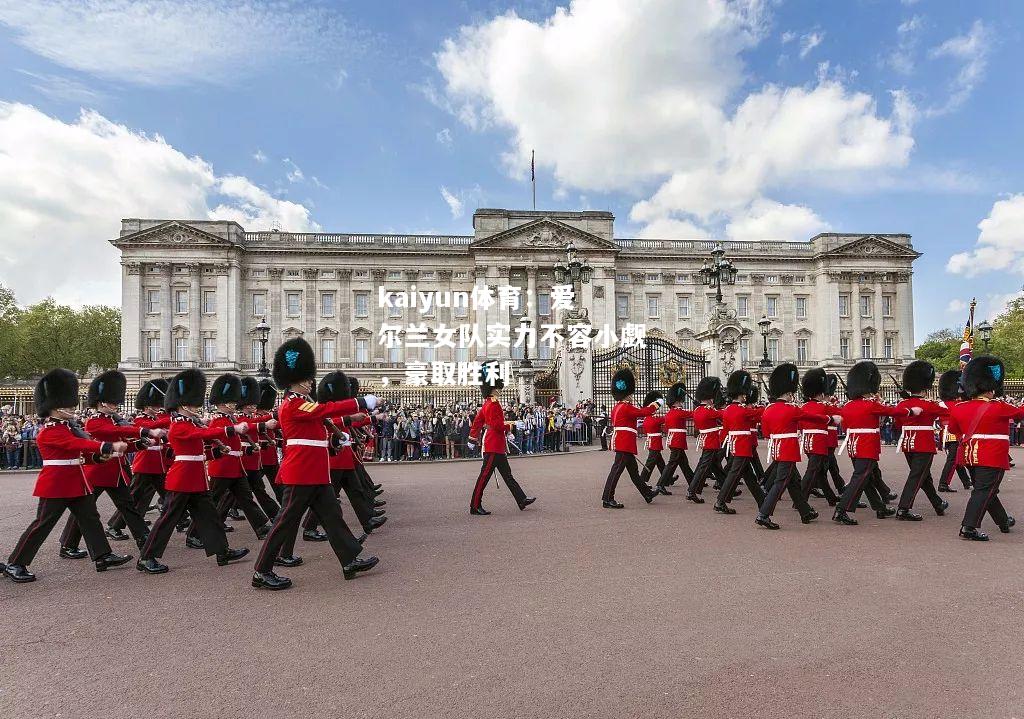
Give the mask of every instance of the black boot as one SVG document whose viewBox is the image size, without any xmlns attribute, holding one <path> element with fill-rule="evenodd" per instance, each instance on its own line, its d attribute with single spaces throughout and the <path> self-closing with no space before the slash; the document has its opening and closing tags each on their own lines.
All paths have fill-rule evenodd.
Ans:
<svg viewBox="0 0 1024 719">
<path fill-rule="evenodd" d="M 374 507 L 377 508 L 382 507 L 387 505 L 387 501 L 385 500 L 375 500 L 373 504 Z"/>
<path fill-rule="evenodd" d="M 379 517 L 383 517 L 387 514 L 385 510 L 375 509 L 372 514 L 372 517 L 379 518 Z"/>
<path fill-rule="evenodd" d="M 837 509 L 834 514 L 832 520 L 838 523 L 849 526 L 855 526 L 859 523 L 847 514 L 843 509 Z"/>
<path fill-rule="evenodd" d="M 1009 533 L 1010 529 L 1015 525 L 1015 521 L 1014 517 L 1008 515 L 1005 523 L 998 525 L 1001 532 L 1004 533 Z"/>
<path fill-rule="evenodd" d="M 256 530 L 256 535 L 259 540 L 265 539 L 269 534 L 271 530 L 273 525 L 269 522 Z"/>
<path fill-rule="evenodd" d="M 715 512 L 729 515 L 736 514 L 736 510 L 720 502 L 716 502 L 713 508 Z"/>
<path fill-rule="evenodd" d="M 471 507 L 470 512 L 471 515 L 480 516 L 486 516 L 492 513 L 485 509 L 481 506 Z"/>
<path fill-rule="evenodd" d="M 953 488 L 949 485 L 940 483 L 938 486 L 938 491 L 946 493 L 955 493 L 957 490 Z"/>
<path fill-rule="evenodd" d="M 890 506 L 886 506 L 884 509 L 876 511 L 877 518 L 881 519 L 885 519 L 891 517 L 896 514 L 896 509 Z"/>
<path fill-rule="evenodd" d="M 371 517 L 363 528 L 366 533 L 370 533 L 374 530 L 384 525 L 387 521 L 388 517 Z"/>
<path fill-rule="evenodd" d="M 238 509 L 233 507 L 234 508 L 229 509 L 227 515 L 232 521 L 240 521 L 244 520 L 244 517 Z"/>
<path fill-rule="evenodd" d="M 80 559 L 89 555 L 87 551 L 77 547 L 61 546 L 59 553 L 60 557 L 68 559 Z"/>
<path fill-rule="evenodd" d="M 658 486 L 654 489 L 656 493 L 668 496 L 672 496 L 672 492 L 668 490 L 665 486 Z"/>
<path fill-rule="evenodd" d="M 252 579 L 252 586 L 255 588 L 262 588 L 270 590 L 283 590 L 291 587 L 292 583 L 289 578 L 280 576 L 271 571 L 265 572 L 254 572 Z"/>
<path fill-rule="evenodd" d="M 357 573 L 368 571 L 378 564 L 379 559 L 375 556 L 364 558 L 358 558 L 343 566 L 343 572 L 345 580 L 353 579 Z"/>
<path fill-rule="evenodd" d="M 190 548 L 197 549 L 205 549 L 203 542 L 197 537 L 190 536 L 186 538 L 186 546 Z"/>
<path fill-rule="evenodd" d="M 303 561 L 301 557 L 292 555 L 294 556 L 284 556 L 276 558 L 274 561 L 274 566 L 293 567 L 303 564 Z"/>
<path fill-rule="evenodd" d="M 897 520 L 906 521 L 922 521 L 923 517 L 921 515 L 914 513 L 907 509 L 898 509 L 895 516 Z"/>
<path fill-rule="evenodd" d="M 25 566 L 17 564 L 8 564 L 4 569 L 4 574 L 12 579 L 15 583 L 25 583 L 35 581 L 36 577 Z"/>
<path fill-rule="evenodd" d="M 812 510 L 806 515 L 801 515 L 801 522 L 804 524 L 808 524 L 819 517 L 818 511 Z"/>
<path fill-rule="evenodd" d="M 698 504 L 705 503 L 705 499 L 701 495 L 690 492 L 688 492 L 686 496 L 687 500 Z"/>
<path fill-rule="evenodd" d="M 624 505 L 613 499 L 611 500 L 602 500 L 602 508 L 615 509 L 619 509 L 624 508 Z"/>
<path fill-rule="evenodd" d="M 960 537 L 966 540 L 979 541 L 989 541 L 989 537 L 986 533 L 982 532 L 975 528 L 971 527 L 962 526 L 959 533 Z"/>
<path fill-rule="evenodd" d="M 148 559 L 139 559 L 136 565 L 137 570 L 143 572 L 150 574 L 160 574 L 168 572 L 169 568 L 154 558 Z"/>
<path fill-rule="evenodd" d="M 523 501 L 518 503 L 520 511 L 525 510 L 526 507 L 532 504 L 536 501 L 536 498 L 528 496 L 523 499 Z"/>
<path fill-rule="evenodd" d="M 949 502 L 941 499 L 941 504 L 937 507 L 935 509 L 937 516 L 944 516 L 946 511 L 949 507 Z"/>
<path fill-rule="evenodd" d="M 249 553 L 249 548 L 229 549 L 225 552 L 217 555 L 217 564 L 220 566 L 224 566 L 245 556 Z"/>
<path fill-rule="evenodd" d="M 313 542 L 321 542 L 329 540 L 327 534 L 317 528 L 312 530 L 303 530 L 303 540 Z"/>
<path fill-rule="evenodd" d="M 124 541 L 129 539 L 129 536 L 123 529 L 109 528 L 105 531 L 105 535 L 110 539 L 116 541 Z"/>
<path fill-rule="evenodd" d="M 132 555 L 121 555 L 111 552 L 102 556 L 95 560 L 96 572 L 103 572 L 112 567 L 123 565 L 132 559 Z"/>
<path fill-rule="evenodd" d="M 768 529 L 773 530 L 778 530 L 780 527 L 780 525 L 776 523 L 769 517 L 758 514 L 755 519 L 755 523 Z"/>
</svg>

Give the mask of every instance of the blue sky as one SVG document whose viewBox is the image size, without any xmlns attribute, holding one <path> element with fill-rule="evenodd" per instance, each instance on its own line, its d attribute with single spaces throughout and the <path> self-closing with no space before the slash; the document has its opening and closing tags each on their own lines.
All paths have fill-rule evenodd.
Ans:
<svg viewBox="0 0 1024 719">
<path fill-rule="evenodd" d="M 70 302 L 119 302 L 117 256 L 103 241 L 117 234 L 120 216 L 210 216 L 234 218 L 253 229 L 275 223 L 296 230 L 468 233 L 474 207 L 528 207 L 528 148 L 538 151 L 538 207 L 612 210 L 619 236 L 807 238 L 819 230 L 911 233 L 922 257 L 915 276 L 918 342 L 930 330 L 964 322 L 964 302 L 977 294 L 980 316 L 992 315 L 1020 288 L 1024 269 L 1024 205 L 1020 143 L 1024 99 L 1019 89 L 1024 3 L 854 0 L 850 2 L 673 0 L 545 2 L 254 2 L 250 0 L 57 0 L 34 2 L 0 0 L 0 261 L 0 278 L 28 302 L 50 294 Z M 57 280 L 46 269 L 55 250 L 77 253 L 85 276 Z"/>
</svg>

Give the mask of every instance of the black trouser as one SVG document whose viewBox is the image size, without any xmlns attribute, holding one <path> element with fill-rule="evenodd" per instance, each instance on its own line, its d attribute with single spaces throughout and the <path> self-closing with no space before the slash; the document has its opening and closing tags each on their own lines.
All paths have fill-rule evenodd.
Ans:
<svg viewBox="0 0 1024 719">
<path fill-rule="evenodd" d="M 32 562 L 40 547 L 66 510 L 76 518 L 83 534 L 91 559 L 95 560 L 111 552 L 110 546 L 104 534 L 103 526 L 96 508 L 95 497 L 92 493 L 81 497 L 71 498 L 39 498 L 36 518 L 23 533 L 9 559 L 7 564 L 27 566 Z"/>
<path fill-rule="evenodd" d="M 331 485 L 336 498 L 340 497 L 340 492 L 344 490 L 361 525 L 365 530 L 369 521 L 373 516 L 373 500 L 366 497 L 362 483 L 354 469 L 330 469 Z M 302 525 L 303 531 L 312 531 L 318 528 L 319 522 L 315 513 L 311 509 L 306 515 Z"/>
<path fill-rule="evenodd" d="M 225 519 L 232 505 L 236 506 L 243 511 L 247 520 L 254 531 L 258 531 L 268 523 L 268 518 L 255 502 L 247 480 L 245 476 L 229 478 L 223 477 L 210 477 L 210 490 L 211 500 L 215 503 L 217 512 L 222 523 Z M 189 537 L 195 537 L 195 522 L 188 532 Z"/>
<path fill-rule="evenodd" d="M 899 509 L 911 509 L 917 494 L 919 490 L 923 490 L 936 512 L 941 512 L 943 501 L 937 493 L 930 470 L 934 457 L 932 453 L 915 452 L 904 454 L 910 471 L 899 501 Z"/>
<path fill-rule="evenodd" d="M 666 464 L 660 450 L 653 450 L 649 449 L 647 457 L 645 461 L 644 468 L 641 473 L 641 478 L 644 483 L 648 483 L 655 467 L 659 469 L 659 478 L 666 468 Z"/>
<path fill-rule="evenodd" d="M 694 470 L 692 479 L 690 480 L 688 489 L 691 494 L 698 494 L 702 493 L 710 476 L 718 477 L 721 470 L 719 459 L 720 449 L 704 449 L 701 454 Z"/>
<path fill-rule="evenodd" d="M 717 504 L 724 504 L 730 501 L 741 476 L 759 507 L 764 501 L 765 495 L 751 467 L 751 458 L 733 455 L 729 459 L 728 469 L 717 499 Z"/>
<path fill-rule="evenodd" d="M 640 477 L 635 454 L 616 450 L 612 465 L 604 487 L 602 501 L 614 501 L 614 494 L 619 478 L 624 470 L 628 472 L 633 483 L 641 494 L 647 497 L 651 490 Z"/>
<path fill-rule="evenodd" d="M 207 556 L 224 554 L 228 549 L 228 543 L 223 527 L 223 522 L 209 492 L 187 493 L 170 490 L 166 492 L 163 511 L 152 527 L 149 537 L 141 553 L 141 559 L 157 559 L 162 556 L 177 524 L 181 521 L 187 511 L 193 519 L 190 533 L 198 534 L 203 544 Z"/>
<path fill-rule="evenodd" d="M 970 477 L 973 487 L 966 509 L 962 525 L 965 527 L 976 528 L 980 527 L 986 511 L 997 525 L 1005 526 L 1008 520 L 1008 515 L 998 496 L 1000 484 L 1004 475 L 1005 470 L 991 467 L 978 466 L 970 468 Z"/>
<path fill-rule="evenodd" d="M 162 499 L 165 495 L 163 474 L 136 473 L 133 478 L 133 482 L 130 492 L 133 505 L 141 515 L 145 515 L 155 494 L 159 494 Z M 123 514 L 118 510 L 110 519 L 107 524 L 110 529 L 123 530 L 128 526 Z"/>
<path fill-rule="evenodd" d="M 837 460 L 836 447 L 828 447 L 829 454 L 828 457 L 827 470 L 836 488 L 836 493 L 841 495 L 844 490 L 846 485 L 841 474 Z"/>
<path fill-rule="evenodd" d="M 494 471 L 498 471 L 519 505 L 521 506 L 526 497 L 525 493 L 514 477 L 505 454 L 500 453 L 484 452 L 481 470 L 476 481 L 471 499 L 471 509 L 481 507 L 482 494 Z"/>
<path fill-rule="evenodd" d="M 279 505 L 270 495 L 267 490 L 262 469 L 251 470 L 246 470 L 247 481 L 253 496 L 266 516 L 269 518 L 275 517 L 280 508 Z"/>
<path fill-rule="evenodd" d="M 599 435 L 601 443 L 601 447 L 602 451 L 608 451 L 608 437 L 602 428 Z"/>
<path fill-rule="evenodd" d="M 681 469 L 688 485 L 693 480 L 694 472 L 690 466 L 688 460 L 685 450 L 680 448 L 671 448 L 669 459 L 658 481 L 657 486 L 662 487 L 669 486 L 675 483 L 675 472 L 677 468 Z"/>
<path fill-rule="evenodd" d="M 333 550 L 343 566 L 348 564 L 358 556 L 362 548 L 344 521 L 341 508 L 330 484 L 286 485 L 284 489 L 284 501 L 273 526 L 262 547 L 255 567 L 256 571 L 267 572 L 272 570 L 275 558 L 294 555 L 294 544 L 301 520 L 307 509 L 312 510 L 323 526 Z"/>
<path fill-rule="evenodd" d="M 773 461 L 769 466 L 766 472 L 766 479 L 769 489 L 760 505 L 759 511 L 762 516 L 769 517 L 774 513 L 777 503 L 783 491 L 787 490 L 801 517 L 808 517 L 813 511 L 808 502 L 800 484 L 797 480 L 799 476 L 794 462 Z"/>
<path fill-rule="evenodd" d="M 94 487 L 93 495 L 97 500 L 101 493 L 106 493 L 125 520 L 130 532 L 137 543 L 144 540 L 149 532 L 143 516 L 133 503 L 130 492 L 127 486 L 120 484 L 115 487 Z M 82 535 L 81 529 L 74 514 L 71 515 L 66 524 L 60 539 L 61 545 L 67 547 L 78 548 Z"/>
<path fill-rule="evenodd" d="M 766 483 L 766 472 L 756 448 L 754 448 L 751 458 L 750 466 L 758 482 L 765 486 Z"/>
<path fill-rule="evenodd" d="M 959 441 L 947 441 L 945 444 L 946 459 L 940 475 L 939 482 L 939 487 L 949 487 L 954 471 L 959 477 L 963 486 L 965 489 L 970 487 L 970 476 L 966 467 L 956 464 L 959 446 Z"/>
<path fill-rule="evenodd" d="M 834 506 L 838 499 L 828 482 L 827 474 L 830 455 L 809 454 L 807 466 L 801 484 L 801 491 L 805 499 L 809 497 L 811 490 L 816 487 L 820 489 L 829 503 Z"/>
<path fill-rule="evenodd" d="M 728 460 L 724 446 L 716 451 L 711 468 L 711 473 L 715 480 L 714 487 L 716 490 L 720 489 L 727 472 Z"/>
<path fill-rule="evenodd" d="M 855 511 L 856 506 L 859 501 L 861 493 L 865 494 L 872 508 L 878 511 L 884 510 L 887 506 L 880 493 L 879 484 L 881 480 L 876 459 L 857 458 L 853 460 L 853 475 L 843 492 L 837 509 L 847 512 Z"/>
<path fill-rule="evenodd" d="M 262 469 L 265 476 L 273 491 L 279 505 L 283 502 L 283 485 L 276 483 L 276 477 L 279 469 L 279 465 L 264 465 Z"/>
</svg>

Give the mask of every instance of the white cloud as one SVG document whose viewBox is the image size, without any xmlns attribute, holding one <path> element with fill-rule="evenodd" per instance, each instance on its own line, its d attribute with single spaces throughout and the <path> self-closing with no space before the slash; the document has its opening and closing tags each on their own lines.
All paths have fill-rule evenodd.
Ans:
<svg viewBox="0 0 1024 719">
<path fill-rule="evenodd" d="M 525 179 L 531 150 L 536 147 L 539 165 L 553 170 L 555 185 L 582 191 L 643 193 L 647 198 L 632 207 L 631 220 L 649 225 L 669 219 L 703 223 L 739 216 L 774 190 L 827 180 L 837 182 L 907 164 L 914 139 L 893 119 L 880 114 L 871 96 L 849 90 L 838 79 L 825 79 L 810 87 L 763 86 L 744 95 L 747 79 L 740 54 L 761 41 L 768 28 L 767 3 L 760 0 L 681 2 L 674 0 L 643 0 L 627 4 L 611 0 L 575 0 L 542 22 L 531 22 L 510 13 L 464 28 L 444 42 L 435 59 L 444 82 L 443 90 L 427 93 L 472 129 L 496 127 L 510 131 L 510 145 L 502 157 L 510 175 Z"/>
<path fill-rule="evenodd" d="M 788 205 L 759 198 L 746 211 L 735 216 L 726 226 L 726 234 L 733 240 L 775 240 L 792 241 L 805 240 L 821 232 L 832 229 L 829 224 L 816 215 L 811 209 L 798 205 Z"/>
<path fill-rule="evenodd" d="M 258 148 L 252 156 L 254 160 L 262 164 L 266 163 L 268 159 L 261 149 Z"/>
<path fill-rule="evenodd" d="M 49 99 L 84 105 L 94 105 L 105 98 L 104 94 L 74 79 L 60 75 L 36 73 L 21 69 L 18 72 L 32 79 L 32 87 L 37 91 Z"/>
<path fill-rule="evenodd" d="M 800 39 L 800 48 L 799 55 L 802 60 L 815 48 L 821 44 L 825 36 L 824 32 L 815 31 L 802 35 Z"/>
<path fill-rule="evenodd" d="M 987 66 L 988 56 L 992 43 L 992 34 L 987 26 L 980 20 L 975 20 L 970 30 L 965 34 L 952 37 L 930 52 L 931 58 L 949 58 L 961 64 L 960 70 L 951 82 L 949 88 L 949 97 L 945 103 L 928 111 L 929 116 L 941 115 L 959 109 L 969 98 L 977 84 L 983 79 Z"/>
<path fill-rule="evenodd" d="M 785 31 L 781 36 L 780 40 L 782 44 L 787 44 L 793 41 L 798 37 L 797 33 L 790 31 Z"/>
<path fill-rule="evenodd" d="M 231 82 L 259 68 L 287 61 L 307 63 L 327 57 L 336 62 L 339 49 L 351 46 L 353 39 L 342 18 L 324 6 L 295 0 L 278 0 L 272 3 L 244 0 L 0 0 L 0 22 L 13 29 L 15 42 L 60 65 L 105 78 L 143 85 L 164 85 Z"/>
<path fill-rule="evenodd" d="M 34 302 L 48 295 L 73 304 L 120 304 L 119 253 L 106 241 L 119 235 L 121 217 L 224 219 L 238 220 L 246 229 L 262 229 L 274 225 L 300 232 L 320 229 L 303 205 L 275 198 L 242 176 L 218 176 L 211 165 L 199 157 L 185 155 L 160 137 L 146 135 L 112 122 L 96 112 L 83 111 L 75 122 L 66 123 L 27 105 L 0 102 L 0 235 L 0 281 L 13 288 L 21 302 Z M 56 268 L 67 258 L 73 258 L 73 273 Z"/>
<path fill-rule="evenodd" d="M 981 310 L 978 316 L 981 319 L 987 319 L 991 320 L 996 318 L 1005 312 L 1011 302 L 1024 297 L 1024 290 L 1001 294 L 987 294 L 985 302 L 981 305 Z"/>
<path fill-rule="evenodd" d="M 286 174 L 287 180 L 291 183 L 296 183 L 304 180 L 304 174 L 297 164 L 289 158 L 284 158 L 282 162 L 289 168 Z"/>
<path fill-rule="evenodd" d="M 946 313 L 955 314 L 967 310 L 968 304 L 964 300 L 958 299 L 952 299 L 948 304 L 946 308 Z"/>
<path fill-rule="evenodd" d="M 461 199 L 449 191 L 447 187 L 443 186 L 440 189 L 441 196 L 449 207 L 452 216 L 455 220 L 463 216 L 464 210 L 463 203 Z"/>
<path fill-rule="evenodd" d="M 916 53 L 924 23 L 922 17 L 915 15 L 901 23 L 897 28 L 897 43 L 895 47 L 886 59 L 886 64 L 899 73 L 908 75 L 914 72 L 916 59 Z"/>
<path fill-rule="evenodd" d="M 971 277 L 993 270 L 1011 271 L 1024 274 L 1024 194 L 1015 194 L 1005 199 L 995 202 L 988 216 L 977 225 L 980 231 L 974 250 L 954 254 L 949 258 L 946 269 L 950 272 Z"/>
<path fill-rule="evenodd" d="M 451 132 L 449 128 L 446 127 L 436 133 L 435 139 L 438 143 L 447 148 L 450 148 L 453 144 L 453 140 Z"/>
<path fill-rule="evenodd" d="M 643 239 L 669 239 L 673 240 L 700 239 L 705 239 L 709 237 L 707 230 L 692 222 L 685 220 L 666 218 L 660 218 L 647 224 L 637 233 L 637 237 Z"/>
</svg>

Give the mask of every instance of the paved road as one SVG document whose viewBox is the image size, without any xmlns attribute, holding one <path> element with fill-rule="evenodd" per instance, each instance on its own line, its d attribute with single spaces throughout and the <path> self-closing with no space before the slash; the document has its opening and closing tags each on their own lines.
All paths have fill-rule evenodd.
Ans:
<svg viewBox="0 0 1024 719">
<path fill-rule="evenodd" d="M 504 488 L 486 492 L 492 517 L 471 517 L 465 512 L 474 468 L 464 464 L 374 467 L 373 475 L 386 483 L 391 521 L 367 543 L 383 560 L 378 570 L 346 583 L 325 544 L 298 543 L 306 565 L 288 572 L 297 585 L 285 593 L 261 593 L 247 587 L 252 562 L 223 568 L 177 541 L 164 558 L 173 571 L 160 577 L 142 576 L 129 566 L 98 575 L 87 562 L 60 560 L 52 539 L 32 566 L 40 581 L 26 586 L 0 581 L 0 717 L 297 717 L 490 719 L 500 717 L 1024 717 L 1024 634 L 1021 623 L 1024 530 L 994 536 L 988 544 L 962 542 L 955 537 L 966 494 L 952 494 L 951 516 L 911 524 L 877 520 L 862 510 L 862 526 L 846 529 L 823 519 L 805 527 L 789 509 L 778 512 L 783 531 L 771 532 L 753 526 L 755 509 L 745 494 L 736 504 L 739 514 L 726 518 L 674 495 L 645 505 L 627 480 L 617 493 L 626 510 L 604 511 L 597 501 L 611 455 L 594 453 L 513 460 L 513 467 L 538 503 L 521 514 Z M 0 476 L 0 549 L 6 554 L 33 513 L 30 476 Z M 1003 497 L 1011 512 L 1024 513 L 1019 471 L 1007 481 Z M 902 484 L 902 459 L 889 452 L 883 464 L 894 487 Z M 257 547 L 248 525 L 238 524 L 232 543 Z"/>
</svg>

